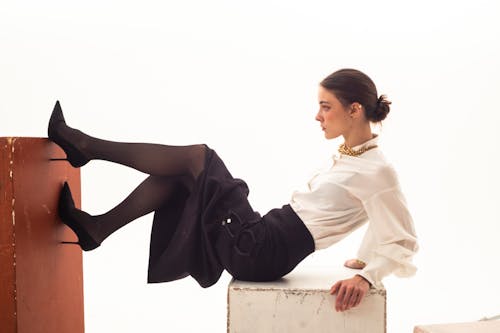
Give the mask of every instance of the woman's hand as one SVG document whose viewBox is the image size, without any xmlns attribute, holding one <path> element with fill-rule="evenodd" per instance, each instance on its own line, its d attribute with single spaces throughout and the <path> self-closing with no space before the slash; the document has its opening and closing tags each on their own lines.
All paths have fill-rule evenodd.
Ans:
<svg viewBox="0 0 500 333">
<path fill-rule="evenodd" d="M 368 291 L 370 287 L 370 283 L 360 275 L 356 275 L 349 279 L 339 281 L 334 284 L 330 290 L 330 294 L 334 294 L 337 293 L 337 295 L 335 307 L 336 311 L 343 311 L 347 310 L 358 305 L 364 297 Z"/>
</svg>

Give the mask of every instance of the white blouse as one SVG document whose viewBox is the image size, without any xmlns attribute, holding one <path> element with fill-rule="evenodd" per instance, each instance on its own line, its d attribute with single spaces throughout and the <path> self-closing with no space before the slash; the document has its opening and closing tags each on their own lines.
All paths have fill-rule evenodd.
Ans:
<svg viewBox="0 0 500 333">
<path fill-rule="evenodd" d="M 290 204 L 292 208 L 302 220 L 314 238 L 316 250 L 326 248 L 339 241 L 369 220 L 369 225 L 358 253 L 358 258 L 368 264 L 358 274 L 365 278 L 376 287 L 380 287 L 382 278 L 391 273 L 401 276 L 411 276 L 417 271 L 411 261 L 418 248 L 413 222 L 399 184 L 396 173 L 378 148 L 374 148 L 356 157 L 340 154 L 333 155 L 333 163 L 329 168 L 314 175 L 304 191 L 294 191 Z M 352 148 L 356 150 L 376 144 L 378 137 Z"/>
</svg>

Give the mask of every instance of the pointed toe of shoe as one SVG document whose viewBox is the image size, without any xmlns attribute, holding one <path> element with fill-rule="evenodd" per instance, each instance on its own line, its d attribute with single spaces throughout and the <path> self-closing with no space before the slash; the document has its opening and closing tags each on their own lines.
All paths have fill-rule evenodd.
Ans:
<svg viewBox="0 0 500 333">
<path fill-rule="evenodd" d="M 65 120 L 59 101 L 57 101 L 52 112 L 49 122 L 48 129 L 48 135 L 49 139 L 53 140 L 58 138 L 56 137 L 58 137 L 56 129 L 57 125 L 61 122 L 65 124 Z"/>
</svg>

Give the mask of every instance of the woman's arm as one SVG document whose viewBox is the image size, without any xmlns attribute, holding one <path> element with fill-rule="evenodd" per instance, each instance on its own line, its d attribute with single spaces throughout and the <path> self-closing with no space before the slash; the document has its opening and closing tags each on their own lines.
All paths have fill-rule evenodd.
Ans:
<svg viewBox="0 0 500 333">
<path fill-rule="evenodd" d="M 337 311 L 344 311 L 359 305 L 371 286 L 380 287 L 382 278 L 392 273 L 402 276 L 408 276 L 414 274 L 416 268 L 412 265 L 411 260 L 418 247 L 412 219 L 406 205 L 404 197 L 397 186 L 390 189 L 379 192 L 363 202 L 364 207 L 369 219 L 370 224 L 365 235 L 359 254 L 362 259 L 367 261 L 367 265 L 357 274 L 352 278 L 339 281 L 332 286 L 330 293 L 337 294 L 335 307 Z"/>
<path fill-rule="evenodd" d="M 412 263 L 412 258 L 418 249 L 417 240 L 412 219 L 407 207 L 405 199 L 398 186 L 379 192 L 363 202 L 364 207 L 369 219 L 369 225 L 367 233 L 370 233 L 370 237 L 366 237 L 361 247 L 363 253 L 359 253 L 368 264 L 358 273 L 371 283 L 376 287 L 381 287 L 381 282 L 384 277 L 394 272 L 397 276 L 411 276 L 416 272 L 416 268 Z"/>
</svg>

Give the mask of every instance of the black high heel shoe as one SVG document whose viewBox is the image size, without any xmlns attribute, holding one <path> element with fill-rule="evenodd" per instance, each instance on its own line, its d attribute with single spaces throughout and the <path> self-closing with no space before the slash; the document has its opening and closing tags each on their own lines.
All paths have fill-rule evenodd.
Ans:
<svg viewBox="0 0 500 333">
<path fill-rule="evenodd" d="M 67 160 L 73 167 L 77 168 L 82 166 L 89 162 L 90 159 L 85 156 L 83 152 L 79 151 L 73 144 L 66 139 L 64 139 L 59 131 L 62 127 L 68 127 L 66 124 L 59 101 L 57 101 L 55 105 L 49 121 L 48 130 L 48 138 L 52 141 L 59 145 L 65 152 L 67 156 L 67 159 L 50 159 L 53 160 Z"/>
<path fill-rule="evenodd" d="M 65 182 L 60 195 L 58 211 L 59 209 L 59 215 L 62 221 L 73 230 L 78 237 L 78 242 L 61 242 L 64 244 L 78 244 L 85 251 L 90 251 L 100 246 L 100 242 L 98 241 L 90 234 L 88 229 L 93 228 L 98 229 L 98 225 L 93 224 L 90 220 L 90 215 L 76 208 L 72 196 L 68 183 Z"/>
</svg>

